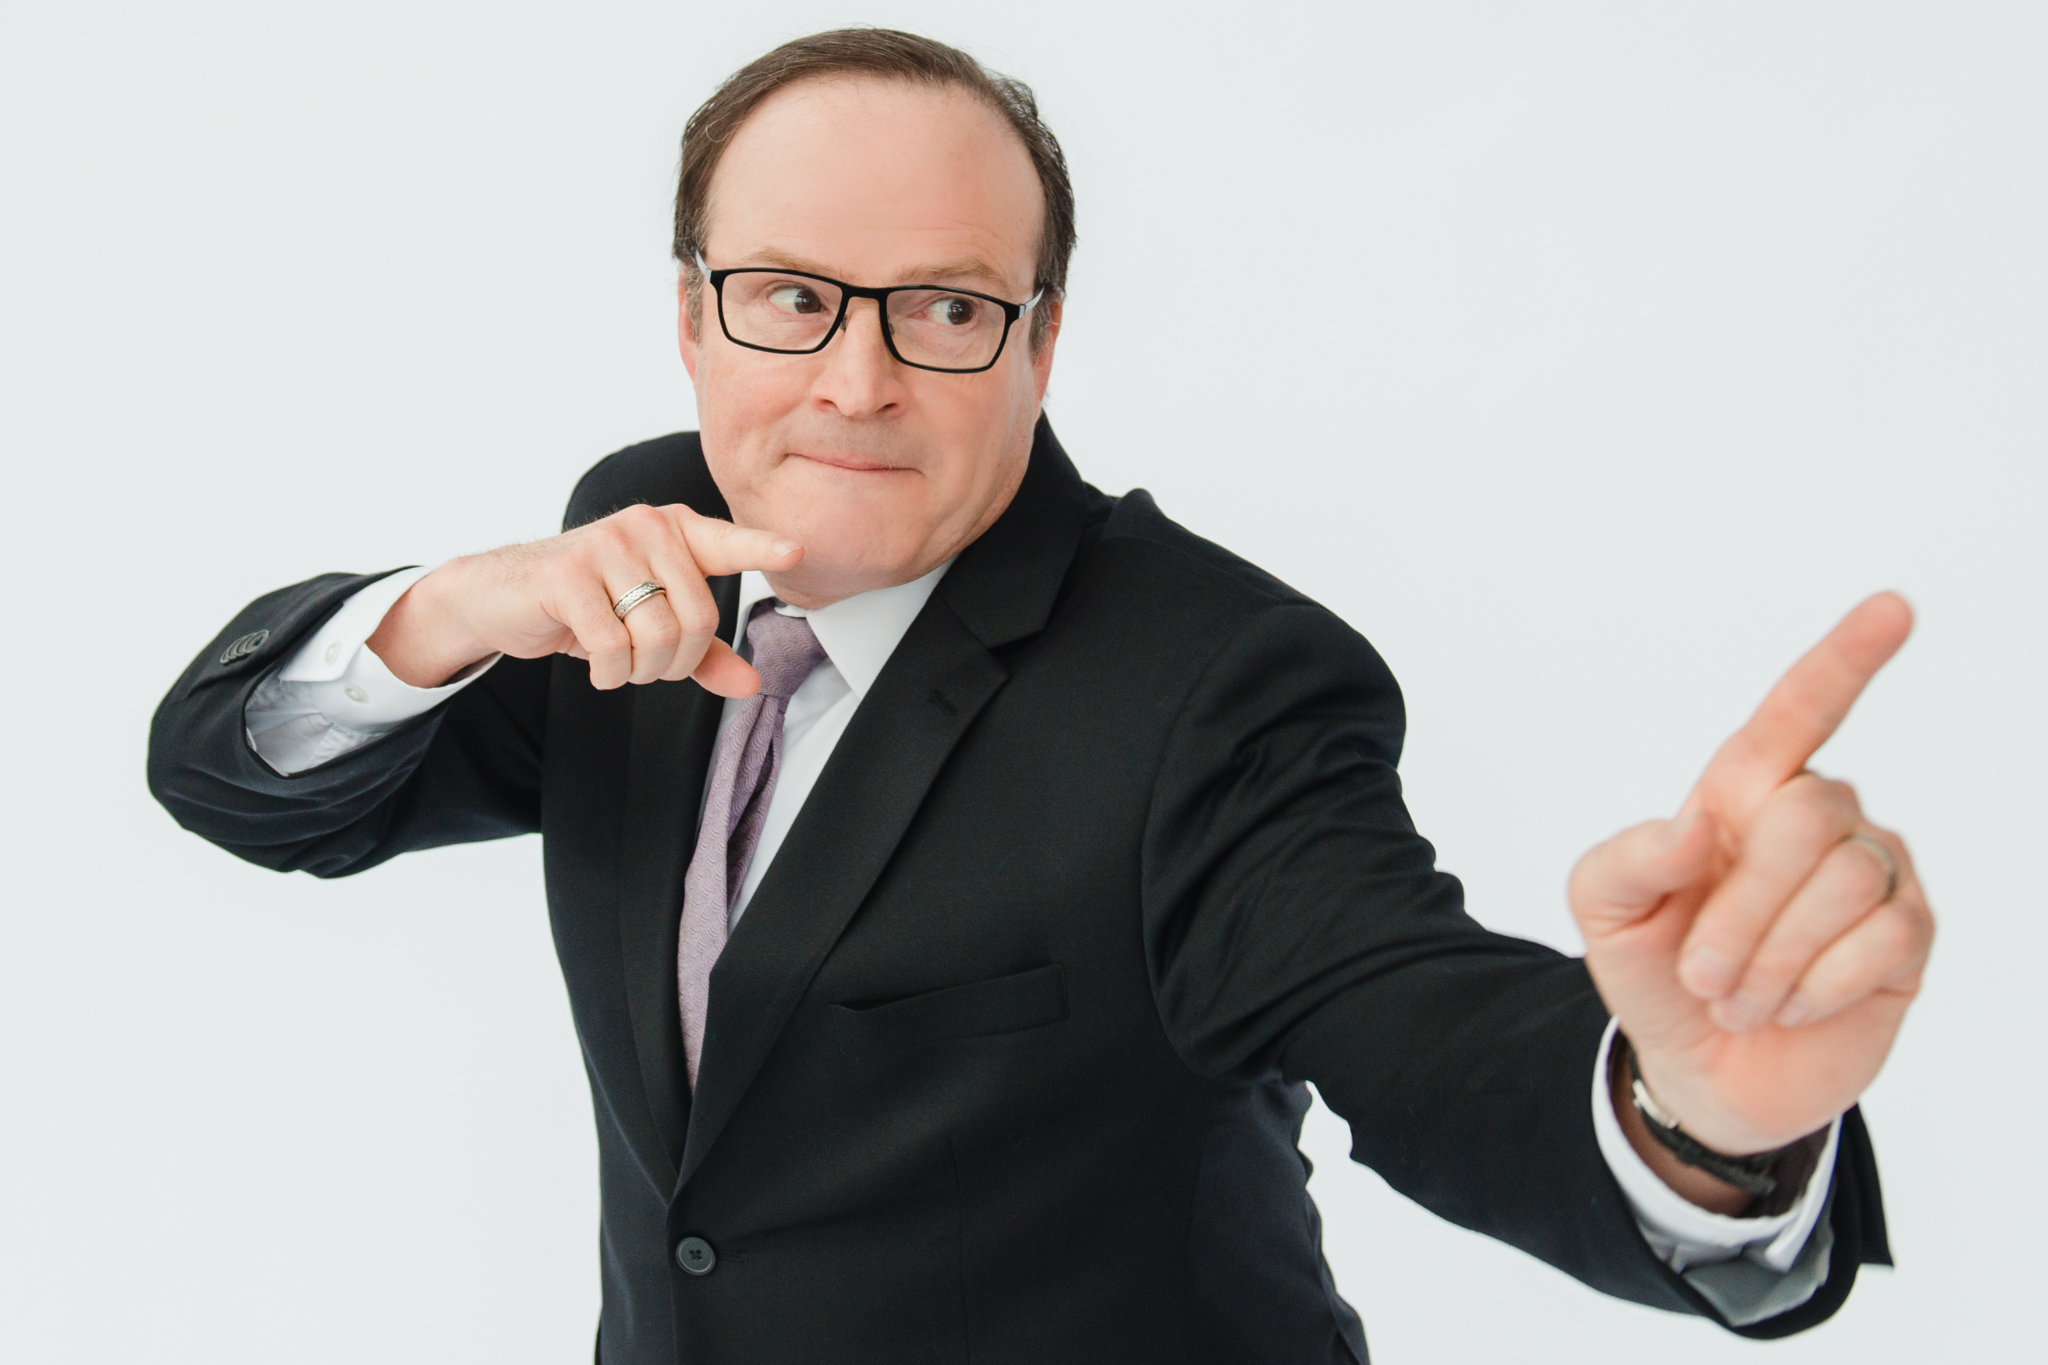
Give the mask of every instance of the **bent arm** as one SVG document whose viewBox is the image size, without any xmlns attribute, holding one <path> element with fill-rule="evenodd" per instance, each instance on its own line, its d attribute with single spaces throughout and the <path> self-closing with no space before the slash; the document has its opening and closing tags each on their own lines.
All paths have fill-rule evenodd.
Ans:
<svg viewBox="0 0 2048 1365">
<path fill-rule="evenodd" d="M 406 850 L 524 834 L 539 829 L 540 768 L 550 660 L 503 660 L 448 702 L 320 765 L 285 776 L 263 760 L 249 736 L 248 707 L 261 686 L 357 593 L 385 576 L 326 575 L 267 595 L 249 604 L 191 664 L 162 701 L 151 726 L 148 771 L 150 790 L 183 827 L 260 866 L 332 876 L 359 871 Z"/>
</svg>

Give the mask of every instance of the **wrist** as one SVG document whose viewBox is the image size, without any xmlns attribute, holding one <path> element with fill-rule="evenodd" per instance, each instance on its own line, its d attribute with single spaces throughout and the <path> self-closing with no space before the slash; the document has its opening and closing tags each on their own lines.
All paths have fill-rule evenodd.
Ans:
<svg viewBox="0 0 2048 1365">
<path fill-rule="evenodd" d="M 364 643 L 396 678 L 415 688 L 439 687 L 467 668 L 497 652 L 468 628 L 455 606 L 464 598 L 455 582 L 464 561 L 453 560 L 421 578 L 394 603 Z"/>
<path fill-rule="evenodd" d="M 1738 1217 L 1753 1200 L 1747 1191 L 1683 1162 L 1652 1135 L 1642 1113 L 1635 1106 L 1631 1092 L 1629 1070 L 1623 1058 L 1628 1044 L 1624 1035 L 1616 1035 L 1608 1069 L 1609 1093 L 1613 1111 L 1631 1148 L 1661 1182 L 1690 1203 L 1709 1212 Z"/>
<path fill-rule="evenodd" d="M 1615 1114 L 1633 1150 L 1668 1187 L 1702 1209 L 1727 1216 L 1768 1216 L 1784 1212 L 1796 1202 L 1813 1173 L 1829 1132 L 1826 1127 L 1779 1147 L 1733 1154 L 1707 1145 L 1685 1130 L 1676 1117 L 1659 1104 L 1643 1079 L 1627 1035 L 1617 1033 L 1609 1058 L 1608 1082 Z"/>
</svg>

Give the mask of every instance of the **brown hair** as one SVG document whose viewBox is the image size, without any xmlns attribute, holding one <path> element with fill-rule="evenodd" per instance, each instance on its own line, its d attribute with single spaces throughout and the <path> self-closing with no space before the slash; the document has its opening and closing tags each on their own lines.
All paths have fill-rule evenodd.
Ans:
<svg viewBox="0 0 2048 1365">
<path fill-rule="evenodd" d="M 674 217 L 673 253 L 684 268 L 694 327 L 701 283 L 693 261 L 704 245 L 710 182 L 727 145 L 756 107 L 777 91 L 804 79 L 864 77 L 957 88 L 977 97 L 1002 116 L 1023 143 L 1038 174 L 1045 203 L 1034 286 L 1046 290 L 1048 303 L 1063 296 L 1069 260 L 1076 242 L 1074 199 L 1065 161 L 1056 137 L 1040 118 L 1033 93 L 1025 83 L 993 73 L 964 51 L 906 32 L 873 28 L 846 28 L 795 39 L 759 57 L 730 76 L 689 119 L 684 130 Z M 1032 337 L 1034 346 L 1041 342 L 1050 320 L 1049 308 L 1034 310 Z"/>
</svg>

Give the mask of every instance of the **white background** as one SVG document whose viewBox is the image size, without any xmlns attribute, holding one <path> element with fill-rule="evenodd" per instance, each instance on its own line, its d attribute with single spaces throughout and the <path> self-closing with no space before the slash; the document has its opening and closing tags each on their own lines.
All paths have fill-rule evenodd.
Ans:
<svg viewBox="0 0 2048 1365">
<path fill-rule="evenodd" d="M 535 840 L 430 853 L 334 885 L 259 872 L 177 830 L 143 790 L 144 735 L 157 695 L 238 605 L 319 570 L 376 570 L 548 532 L 577 473 L 611 448 L 693 424 L 674 341 L 666 220 L 680 124 L 722 75 L 778 40 L 852 20 L 921 29 L 1034 83 L 1073 163 L 1083 236 L 1048 410 L 1085 473 L 1108 490 L 1149 486 L 1169 513 L 1323 599 L 1374 639 L 1406 686 L 1412 807 L 1488 924 L 1574 946 L 1560 887 L 1576 853 L 1621 825 L 1665 811 L 1781 668 L 1868 590 L 1897 585 L 1920 607 L 1921 629 L 1820 758 L 1910 839 L 1945 925 L 1924 996 L 1869 1101 L 1900 1269 L 1868 1273 L 1834 1323 L 1773 1349 L 1596 1295 L 1532 1260 L 1431 1219 L 1346 1160 L 1343 1127 L 1320 1111 L 1309 1128 L 1331 1259 L 1381 1361 L 1851 1361 L 2038 1357 L 2042 1248 L 2043 652 L 2048 345 L 2048 13 L 2036 4 L 1014 5 L 121 4 L 10 5 L 0 24 L 0 412 L 10 653 L 1 675 L 0 1356 L 12 1361 L 585 1361 L 597 1309 L 594 1149 L 583 1078 L 545 925 Z"/>
</svg>

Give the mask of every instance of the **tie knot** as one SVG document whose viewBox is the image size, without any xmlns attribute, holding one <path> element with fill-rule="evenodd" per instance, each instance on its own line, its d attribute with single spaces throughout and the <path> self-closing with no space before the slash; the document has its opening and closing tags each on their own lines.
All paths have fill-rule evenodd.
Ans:
<svg viewBox="0 0 2048 1365">
<path fill-rule="evenodd" d="M 747 630 L 753 665 L 763 678 L 761 692 L 765 696 L 787 698 L 793 694 L 806 678 L 827 657 L 807 618 L 783 615 L 772 608 L 780 603 L 772 599 L 760 603 Z"/>
</svg>

